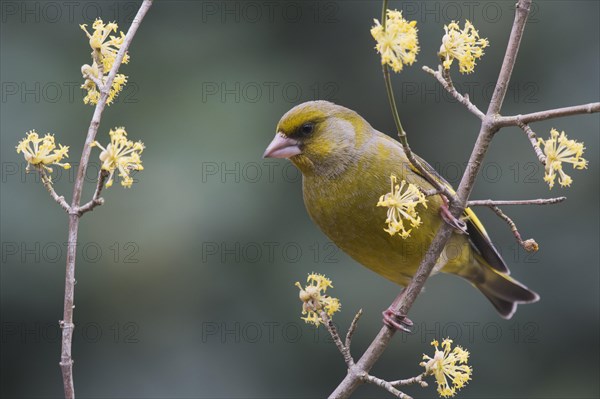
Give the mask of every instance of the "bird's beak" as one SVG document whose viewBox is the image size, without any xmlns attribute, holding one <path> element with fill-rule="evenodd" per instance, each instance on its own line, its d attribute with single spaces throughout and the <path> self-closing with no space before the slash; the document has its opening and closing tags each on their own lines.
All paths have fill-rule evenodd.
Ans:
<svg viewBox="0 0 600 399">
<path fill-rule="evenodd" d="M 280 132 L 278 132 L 265 151 L 262 158 L 289 158 L 293 156 L 301 153 L 298 141 L 290 138 Z"/>
</svg>

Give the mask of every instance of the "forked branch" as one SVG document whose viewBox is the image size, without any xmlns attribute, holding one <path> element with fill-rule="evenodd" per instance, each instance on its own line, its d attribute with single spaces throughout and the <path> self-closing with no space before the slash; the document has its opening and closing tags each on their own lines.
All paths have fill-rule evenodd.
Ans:
<svg viewBox="0 0 600 399">
<path fill-rule="evenodd" d="M 75 280 L 76 247 L 78 236 L 79 218 L 86 212 L 101 204 L 100 194 L 104 181 L 101 173 L 92 203 L 86 204 L 80 209 L 80 202 L 85 181 L 85 176 L 90 157 L 92 145 L 95 139 L 100 123 L 102 115 L 107 103 L 110 88 L 127 51 L 141 23 L 152 4 L 152 0 L 144 0 L 127 33 L 119 50 L 104 86 L 99 86 L 100 96 L 94 110 L 83 149 L 75 182 L 69 216 L 69 229 L 68 236 L 63 317 L 59 324 L 62 329 L 62 341 L 60 365 L 62 373 L 65 398 L 71 399 L 75 397 L 73 378 L 72 340 L 74 327 L 73 320 Z M 102 63 L 99 61 L 100 83 L 103 77 Z"/>
</svg>

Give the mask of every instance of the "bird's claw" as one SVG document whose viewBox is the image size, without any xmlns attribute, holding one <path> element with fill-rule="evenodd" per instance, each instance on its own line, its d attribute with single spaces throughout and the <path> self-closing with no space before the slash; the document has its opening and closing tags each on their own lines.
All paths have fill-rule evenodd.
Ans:
<svg viewBox="0 0 600 399">
<path fill-rule="evenodd" d="M 457 231 L 462 234 L 467 234 L 467 230 L 465 222 L 453 216 L 449 209 L 448 204 L 448 199 L 442 194 L 443 203 L 440 207 L 440 213 L 444 221 L 454 228 Z"/>
<path fill-rule="evenodd" d="M 387 326 L 397 331 L 403 331 L 409 333 L 411 332 L 410 328 L 413 326 L 413 322 L 404 315 L 396 311 L 391 308 L 389 308 L 382 313 L 383 317 L 383 323 Z"/>
</svg>

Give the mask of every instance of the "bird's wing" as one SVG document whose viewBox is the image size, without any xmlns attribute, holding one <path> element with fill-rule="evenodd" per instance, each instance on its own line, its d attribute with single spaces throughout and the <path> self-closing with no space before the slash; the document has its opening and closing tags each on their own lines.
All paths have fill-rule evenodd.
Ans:
<svg viewBox="0 0 600 399">
<path fill-rule="evenodd" d="M 488 264 L 495 269 L 506 274 L 510 274 L 509 269 L 493 244 L 484 227 L 481 222 L 470 208 L 466 208 L 463 214 L 467 225 L 467 231 L 472 245 L 481 255 Z M 454 193 L 452 186 L 432 167 L 426 161 L 414 154 L 415 158 L 427 169 L 431 176 L 441 183 L 445 185 Z M 411 169 L 422 177 L 426 179 L 423 175 L 410 164 Z"/>
</svg>

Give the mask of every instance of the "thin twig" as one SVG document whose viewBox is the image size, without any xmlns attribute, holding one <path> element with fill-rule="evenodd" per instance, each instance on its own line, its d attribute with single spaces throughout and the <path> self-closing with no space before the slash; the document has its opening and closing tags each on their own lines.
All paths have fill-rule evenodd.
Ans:
<svg viewBox="0 0 600 399">
<path fill-rule="evenodd" d="M 576 115 L 596 113 L 600 112 L 600 102 L 595 102 L 586 104 L 547 110 L 527 114 L 511 116 L 501 116 L 497 118 L 495 122 L 497 127 L 516 126 L 520 123 L 528 124 L 529 123 L 547 120 L 557 118 Z"/>
<path fill-rule="evenodd" d="M 73 321 L 75 274 L 76 248 L 80 215 L 76 212 L 70 212 L 65 280 L 65 288 L 63 318 L 59 323 L 62 329 L 61 359 L 60 364 L 63 380 L 65 398 L 71 399 L 75 397 L 73 378 L 72 339 L 74 327 Z M 85 176 L 91 152 L 91 145 L 95 139 L 107 101 L 109 92 L 117 72 L 130 45 L 141 23 L 152 4 L 152 0 L 144 0 L 125 37 L 117 55 L 104 87 L 102 88 L 99 100 L 94 110 L 83 149 L 74 186 L 71 206 L 71 210 L 79 208 L 82 193 L 85 180 Z M 100 61 L 99 66 L 100 76 L 102 76 L 102 64 Z"/>
<path fill-rule="evenodd" d="M 440 84 L 460 103 L 465 106 L 468 110 L 480 119 L 483 119 L 485 115 L 479 108 L 470 101 L 468 94 L 463 95 L 457 91 L 452 82 L 450 76 L 449 71 L 442 69 L 444 68 L 440 65 L 436 71 L 427 66 L 423 66 L 422 69 L 437 79 Z"/>
<path fill-rule="evenodd" d="M 63 209 L 68 214 L 70 213 L 71 209 L 70 205 L 65 200 L 64 196 L 59 196 L 54 189 L 50 178 L 45 173 L 41 168 L 40 170 L 41 180 L 44 186 L 51 196 Z"/>
<path fill-rule="evenodd" d="M 412 399 L 412 397 L 397 389 L 389 382 L 371 375 L 366 375 L 366 382 L 373 384 L 382 388 L 389 392 L 398 398 L 403 399 Z"/>
<path fill-rule="evenodd" d="M 391 107 L 394 121 L 396 125 L 399 141 L 403 148 L 404 152 L 412 167 L 422 176 L 439 192 L 446 196 L 450 202 L 454 202 L 455 196 L 442 182 L 435 178 L 425 166 L 417 159 L 412 151 L 408 142 L 406 131 L 404 130 L 399 117 L 392 85 L 388 65 L 383 65 L 383 73 L 386 89 Z"/>
<path fill-rule="evenodd" d="M 393 381 L 390 382 L 391 385 L 395 387 L 402 386 L 418 384 L 422 387 L 424 387 L 424 388 L 428 386 L 427 382 L 422 379 L 427 376 L 427 372 L 425 372 L 417 376 L 411 378 Z"/>
<path fill-rule="evenodd" d="M 100 79 L 94 76 L 90 73 L 85 73 L 84 72 L 83 77 L 87 79 L 92 80 L 97 87 L 99 91 L 102 91 L 104 85 Z"/>
<path fill-rule="evenodd" d="M 403 127 L 399 116 L 389 70 L 388 64 L 384 64 L 382 68 L 385 85 L 393 117 L 397 130 L 399 141 L 403 148 L 405 154 L 413 168 L 422 176 L 438 191 L 447 197 L 450 203 L 454 202 L 455 196 L 444 183 L 435 178 L 430 172 L 414 155 L 409 145 L 406 132 Z M 383 0 L 382 17 L 382 21 L 381 23 L 384 30 L 386 29 L 386 20 L 387 0 Z"/>
<path fill-rule="evenodd" d="M 319 314 L 324 323 L 328 330 L 332 338 L 338 349 L 342 355 L 347 366 L 350 369 L 354 367 L 355 363 L 352 357 L 349 349 L 342 341 L 337 330 L 337 328 L 325 311 L 321 310 Z"/>
<path fill-rule="evenodd" d="M 403 399 L 412 399 L 410 396 L 397 389 L 396 386 L 414 384 L 419 383 L 421 387 L 428 387 L 427 383 L 421 379 L 425 376 L 425 374 L 407 379 L 390 382 L 371 375 L 361 370 L 357 370 L 355 363 L 351 355 L 350 349 L 352 336 L 357 326 L 359 320 L 362 314 L 362 309 L 357 312 L 354 318 L 347 333 L 345 343 L 342 342 L 336 326 L 324 310 L 319 311 L 321 319 L 327 328 L 333 340 L 344 359 L 348 368 L 348 373 L 354 375 L 358 380 L 376 385 L 386 390 L 397 397 Z"/>
<path fill-rule="evenodd" d="M 527 136 L 538 159 L 543 165 L 546 165 L 546 157 L 540 147 L 538 143 L 537 136 L 530 127 L 530 126 L 522 122 L 518 122 L 518 126 L 524 131 Z"/>
<path fill-rule="evenodd" d="M 492 199 L 484 200 L 472 200 L 468 201 L 468 207 L 477 206 L 493 206 L 516 205 L 545 205 L 556 204 L 564 201 L 567 198 L 563 196 L 564 197 L 559 197 L 543 199 L 519 200 L 490 200 Z"/>
<path fill-rule="evenodd" d="M 97 184 L 96 189 L 91 200 L 77 209 L 79 216 L 83 215 L 83 214 L 91 211 L 98 206 L 103 205 L 104 199 L 100 197 L 103 188 L 106 180 L 109 175 L 108 171 L 100 169 L 98 176 Z"/>
<path fill-rule="evenodd" d="M 423 194 L 427 197 L 433 196 L 436 195 L 442 194 L 441 192 L 436 189 L 425 190 L 421 189 L 420 189 Z"/>
<path fill-rule="evenodd" d="M 538 252 L 539 246 L 535 240 L 531 238 L 526 240 L 523 240 L 519 231 L 516 225 L 512 219 L 502 212 L 502 210 L 498 206 L 492 205 L 488 207 L 493 210 L 496 214 L 508 224 L 517 242 L 528 252 Z"/>
<path fill-rule="evenodd" d="M 358 325 L 359 320 L 362 315 L 362 309 L 360 309 L 355 316 L 350 326 L 346 335 L 345 342 L 345 346 L 350 352 L 352 338 L 355 331 Z"/>
<path fill-rule="evenodd" d="M 516 6 L 515 17 L 501 69 L 486 115 L 482 121 L 477 140 L 475 144 L 468 162 L 469 167 L 464 173 L 458 188 L 455 201 L 451 202 L 449 210 L 456 219 L 463 213 L 469 197 L 473 189 L 476 178 L 493 137 L 497 130 L 494 121 L 498 115 L 505 97 L 518 52 L 523 32 L 529 13 L 532 0 L 519 0 Z M 400 314 L 407 315 L 429 276 L 453 232 L 453 227 L 446 223 L 442 223 L 428 249 L 415 274 L 406 288 L 399 303 L 395 303 L 394 309 Z M 360 359 L 356 364 L 356 369 L 368 373 L 375 363 L 383 353 L 389 344 L 394 334 L 394 329 L 384 326 Z M 348 374 L 329 397 L 332 398 L 348 398 L 362 382 L 358 377 L 359 373 L 353 372 Z M 384 1 L 384 14 L 388 1 Z"/>
</svg>

